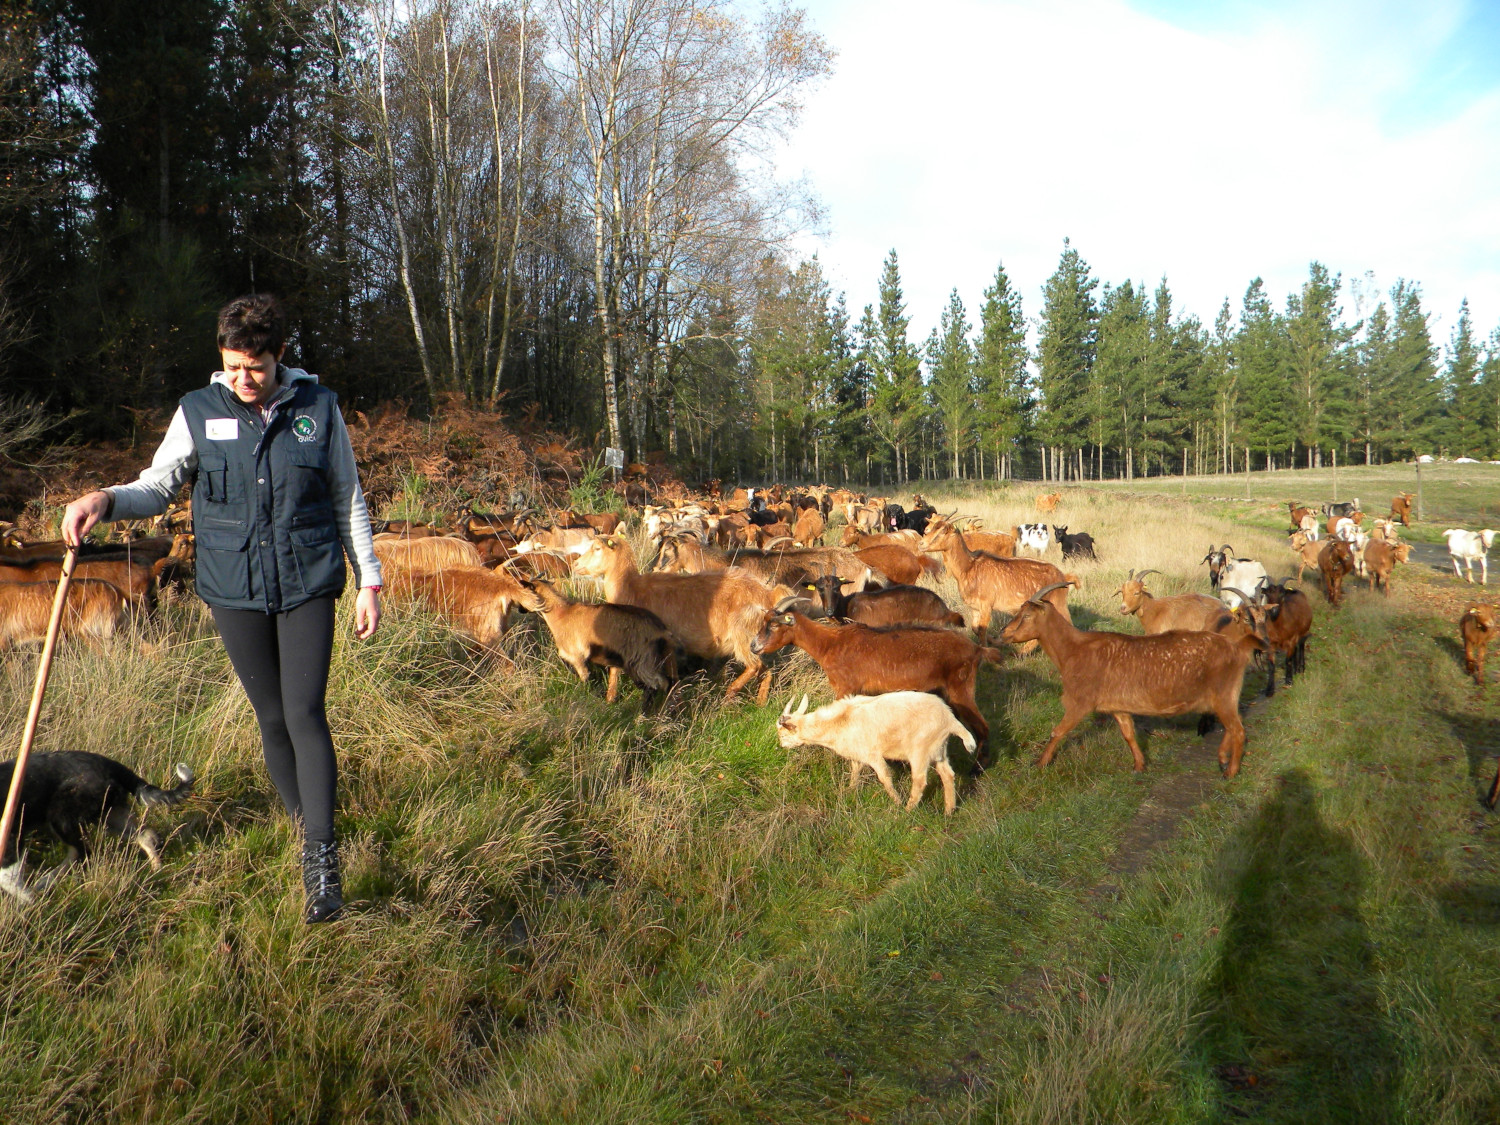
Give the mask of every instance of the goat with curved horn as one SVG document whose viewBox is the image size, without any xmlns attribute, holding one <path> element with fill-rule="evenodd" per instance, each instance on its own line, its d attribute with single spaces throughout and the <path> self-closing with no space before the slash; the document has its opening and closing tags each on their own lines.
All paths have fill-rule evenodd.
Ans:
<svg viewBox="0 0 1500 1125">
<path fill-rule="evenodd" d="M 1047 594 L 1055 590 L 1069 587 L 1075 584 L 1068 581 L 1048 585 L 1035 592 L 1031 597 L 1027 599 L 1029 603 L 1041 606 L 1045 604 L 1043 600 Z"/>
</svg>

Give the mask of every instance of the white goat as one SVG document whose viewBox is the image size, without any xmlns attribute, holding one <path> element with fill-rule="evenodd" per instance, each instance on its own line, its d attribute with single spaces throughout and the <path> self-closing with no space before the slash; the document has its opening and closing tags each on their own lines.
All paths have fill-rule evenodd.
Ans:
<svg viewBox="0 0 1500 1125">
<path fill-rule="evenodd" d="M 1309 513 L 1300 518 L 1299 526 L 1302 533 L 1306 535 L 1308 542 L 1317 542 L 1320 537 L 1319 521 L 1315 515 Z"/>
<path fill-rule="evenodd" d="M 1472 567 L 1475 560 L 1480 562 L 1482 571 L 1481 584 L 1487 584 L 1487 553 L 1497 533 L 1489 528 L 1478 532 L 1459 529 L 1449 529 L 1444 532 L 1456 577 L 1465 576 L 1467 581 L 1472 583 Z M 1459 564 L 1461 560 L 1465 563 L 1466 575 L 1460 575 Z"/>
<path fill-rule="evenodd" d="M 1228 608 L 1235 609 L 1247 600 L 1254 600 L 1260 588 L 1270 581 L 1264 565 L 1254 560 L 1239 558 L 1229 558 L 1225 562 L 1219 578 L 1218 596 Z"/>
<path fill-rule="evenodd" d="M 517 543 L 513 549 L 514 554 L 523 555 L 533 552 L 549 551 L 555 553 L 573 556 L 581 555 L 595 537 L 593 528 L 550 528 L 538 531 Z"/>
<path fill-rule="evenodd" d="M 1337 520 L 1335 527 L 1335 537 L 1350 543 L 1354 543 L 1356 535 L 1360 534 L 1358 526 L 1351 517 L 1344 517 Z"/>
<path fill-rule="evenodd" d="M 906 761 L 910 764 L 912 781 L 906 810 L 915 810 L 925 793 L 929 768 L 935 769 L 943 785 L 945 815 L 951 815 L 955 806 L 954 772 L 946 756 L 949 735 L 957 735 L 971 754 L 977 749 L 974 737 L 955 717 L 942 698 L 922 692 L 900 691 L 876 696 L 849 696 L 808 714 L 806 694 L 794 713 L 789 702 L 776 724 L 781 746 L 788 749 L 807 744 L 824 746 L 850 762 L 849 788 L 857 787 L 864 766 L 870 766 L 893 801 L 900 804 L 886 760 Z"/>
</svg>

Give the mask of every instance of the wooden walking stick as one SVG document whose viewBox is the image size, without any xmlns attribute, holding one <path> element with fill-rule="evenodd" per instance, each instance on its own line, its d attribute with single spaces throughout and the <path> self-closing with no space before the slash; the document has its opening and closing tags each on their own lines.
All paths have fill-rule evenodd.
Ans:
<svg viewBox="0 0 1500 1125">
<path fill-rule="evenodd" d="M 0 855 L 14 828 L 25 771 L 40 715 L 41 707 L 59 634 L 68 591 L 77 557 L 77 548 L 70 547 L 65 557 L 57 587 L 32 698 L 18 754 L 14 766 L 9 790 L 0 824 Z"/>
</svg>

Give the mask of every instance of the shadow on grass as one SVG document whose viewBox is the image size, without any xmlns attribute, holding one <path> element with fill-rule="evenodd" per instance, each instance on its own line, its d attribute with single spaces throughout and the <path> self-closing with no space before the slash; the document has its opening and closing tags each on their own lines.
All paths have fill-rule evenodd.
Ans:
<svg viewBox="0 0 1500 1125">
<path fill-rule="evenodd" d="M 1479 786 L 1477 794 L 1481 799 L 1488 795 L 1495 773 L 1496 759 L 1500 754 L 1500 720 L 1456 712 L 1439 712 L 1438 716 L 1447 723 L 1454 736 L 1464 747 L 1470 780 Z"/>
<path fill-rule="evenodd" d="M 1223 936 L 1219 962 L 1199 1005 L 1205 1014 L 1197 1050 L 1222 1088 L 1225 1110 L 1269 1121 L 1379 1122 L 1394 1119 L 1402 1068 L 1373 977 L 1373 950 L 1359 907 L 1364 867 L 1348 835 L 1321 822 L 1315 790 L 1302 770 L 1282 773 L 1277 788 L 1255 818 L 1227 845 L 1221 860 L 1233 906 Z"/>
</svg>

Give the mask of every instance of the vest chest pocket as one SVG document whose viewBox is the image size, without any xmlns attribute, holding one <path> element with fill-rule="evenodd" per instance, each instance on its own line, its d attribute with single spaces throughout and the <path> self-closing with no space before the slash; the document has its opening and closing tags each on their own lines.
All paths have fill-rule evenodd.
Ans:
<svg viewBox="0 0 1500 1125">
<path fill-rule="evenodd" d="M 303 521 L 297 518 L 309 509 L 327 508 L 329 501 L 328 478 L 329 457 L 327 448 L 317 444 L 299 442 L 285 450 L 285 459 L 290 468 L 288 483 L 291 488 L 291 498 L 297 524 Z"/>
<path fill-rule="evenodd" d="M 230 468 L 228 458 L 223 454 L 211 451 L 203 451 L 198 454 L 198 471 L 206 490 L 206 500 L 215 503 L 238 503 L 244 499 L 242 483 Z"/>
</svg>

